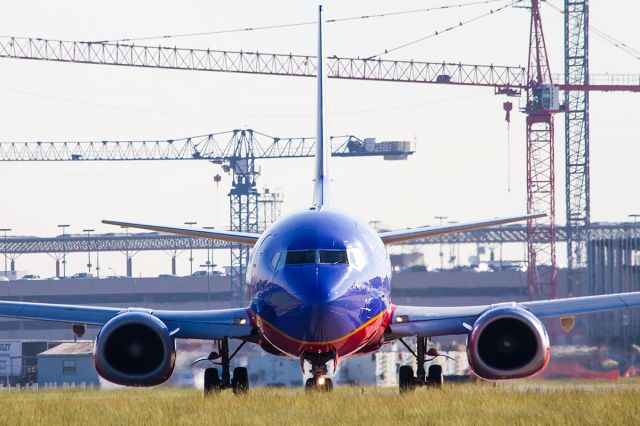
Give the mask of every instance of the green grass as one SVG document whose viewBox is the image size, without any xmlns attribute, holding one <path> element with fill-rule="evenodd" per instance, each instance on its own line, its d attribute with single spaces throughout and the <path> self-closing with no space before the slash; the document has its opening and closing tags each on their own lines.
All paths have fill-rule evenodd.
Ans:
<svg viewBox="0 0 640 426">
<path fill-rule="evenodd" d="M 295 425 L 304 424 L 335 425 L 357 425 L 496 424 L 637 424 L 640 419 L 640 381 L 599 382 L 563 382 L 526 381 L 503 383 L 496 386 L 487 383 L 446 386 L 443 390 L 423 389 L 400 396 L 395 389 L 347 387 L 336 387 L 333 393 L 306 395 L 302 389 L 252 389 L 247 396 L 236 396 L 227 391 L 205 399 L 199 391 L 167 388 L 90 391 L 71 390 L 9 391 L 0 392 L 0 425 L 40 424 L 55 425 L 205 424 Z"/>
</svg>

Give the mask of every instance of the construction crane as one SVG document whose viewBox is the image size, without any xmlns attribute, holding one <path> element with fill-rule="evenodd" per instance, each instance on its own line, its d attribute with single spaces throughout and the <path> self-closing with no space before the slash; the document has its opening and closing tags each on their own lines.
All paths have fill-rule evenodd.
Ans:
<svg viewBox="0 0 640 426">
<path fill-rule="evenodd" d="M 528 221 L 527 229 L 528 251 L 528 289 L 530 298 L 557 298 L 557 290 L 555 209 L 554 114 L 561 111 L 558 88 L 553 83 L 546 48 L 539 8 L 537 0 L 531 0 L 531 14 L 529 56 L 527 71 L 528 82 L 526 104 L 523 110 L 526 115 L 527 153 L 527 212 L 543 212 L 548 215 L 542 219 Z"/>
<path fill-rule="evenodd" d="M 629 84 L 590 84 L 588 69 L 588 1 L 565 1 L 565 84 L 554 84 L 548 57 L 540 10 L 540 0 L 531 0 L 531 11 L 526 105 L 522 110 L 526 115 L 527 149 L 527 211 L 547 213 L 546 217 L 528 222 L 528 290 L 530 299 L 557 298 L 557 276 L 556 253 L 554 128 L 554 113 L 565 113 L 565 128 L 567 253 L 570 272 L 568 292 L 573 293 L 580 284 L 580 272 L 576 271 L 579 266 L 584 266 L 584 248 L 590 222 L 589 211 L 588 93 L 594 91 L 611 91 L 640 92 L 640 80 Z M 560 90 L 565 90 L 565 104 L 560 103 Z"/>
<path fill-rule="evenodd" d="M 0 142 L 0 161 L 68 161 L 72 162 L 91 161 L 174 160 L 206 160 L 221 166 L 233 176 L 229 194 L 230 208 L 230 229 L 247 232 L 259 232 L 277 218 L 282 197 L 270 192 L 260 193 L 257 186 L 259 170 L 256 166 L 256 160 L 277 158 L 291 158 L 312 157 L 315 152 L 315 138 L 282 138 L 274 137 L 249 129 L 237 130 L 177 139 L 141 141 L 25 142 Z M 414 143 L 400 141 L 378 142 L 373 138 L 361 139 L 354 136 L 331 137 L 332 156 L 347 157 L 381 156 L 388 160 L 405 160 L 414 153 Z M 244 282 L 249 256 L 249 246 L 231 244 L 231 280 L 232 306 L 241 306 L 244 298 Z M 127 248 L 127 275 L 132 276 L 131 259 Z M 261 210 L 267 217 L 260 217 Z"/>
<path fill-rule="evenodd" d="M 490 87 L 499 95 L 518 96 L 525 92 L 527 96 L 526 106 L 523 110 L 527 117 L 527 198 L 528 210 L 547 214 L 547 219 L 529 222 L 529 271 L 528 287 L 530 298 L 556 297 L 555 198 L 555 183 L 553 149 L 554 138 L 553 117 L 555 113 L 566 112 L 565 150 L 567 166 L 566 179 L 567 224 L 570 228 L 567 249 L 570 267 L 579 267 L 584 261 L 584 230 L 589 224 L 588 95 L 590 91 L 640 92 L 640 80 L 632 77 L 621 81 L 616 75 L 606 75 L 597 80 L 588 74 L 588 0 L 565 0 L 565 80 L 563 84 L 554 83 L 547 58 L 539 0 L 531 0 L 529 7 L 531 11 L 529 62 L 527 69 L 510 66 L 478 65 L 444 62 L 384 60 L 379 58 L 350 58 L 328 57 L 329 78 L 378 81 Z M 310 77 L 315 76 L 315 56 L 136 45 L 104 42 L 83 42 L 13 37 L 0 37 L 0 57 L 65 62 L 188 70 Z M 559 102 L 560 90 L 565 92 L 565 104 Z"/>
<path fill-rule="evenodd" d="M 590 190 L 589 167 L 590 162 L 589 139 L 589 91 L 581 90 L 565 91 L 564 104 L 565 110 L 565 190 L 567 241 L 566 248 L 568 272 L 568 294 L 572 295 L 586 288 L 586 250 L 590 224 Z M 585 85 L 589 83 L 589 0 L 564 0 L 564 83 L 568 85 Z"/>
</svg>

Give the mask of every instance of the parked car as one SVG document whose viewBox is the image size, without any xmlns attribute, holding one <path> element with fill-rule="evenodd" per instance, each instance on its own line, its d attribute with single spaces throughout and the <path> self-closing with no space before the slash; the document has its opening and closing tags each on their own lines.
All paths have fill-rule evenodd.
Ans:
<svg viewBox="0 0 640 426">
<path fill-rule="evenodd" d="M 6 282 L 10 281 L 9 278 L 3 275 L 0 275 L 0 282 Z"/>
<path fill-rule="evenodd" d="M 39 280 L 42 278 L 38 275 L 34 274 L 27 274 L 23 276 L 19 279 L 26 280 Z"/>
<path fill-rule="evenodd" d="M 158 278 L 179 278 L 179 276 L 172 274 L 160 274 L 159 273 Z"/>
<path fill-rule="evenodd" d="M 197 277 L 210 275 L 208 276 L 219 276 L 224 275 L 219 271 L 214 270 L 210 271 L 200 270 L 201 271 L 197 271 L 193 272 L 192 276 Z"/>
<path fill-rule="evenodd" d="M 70 279 L 89 279 L 94 278 L 93 274 L 84 272 L 80 272 L 71 276 Z"/>
</svg>

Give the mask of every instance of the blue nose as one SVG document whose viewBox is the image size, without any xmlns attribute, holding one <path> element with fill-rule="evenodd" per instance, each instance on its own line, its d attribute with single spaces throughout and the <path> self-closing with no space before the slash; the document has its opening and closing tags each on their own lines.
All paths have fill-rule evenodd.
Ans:
<svg viewBox="0 0 640 426">
<path fill-rule="evenodd" d="M 287 285 L 287 290 L 296 298 L 301 302 L 310 305 L 327 303 L 338 298 L 348 291 L 351 284 L 348 280 L 348 266 L 344 265 L 306 265 L 304 266 L 293 266 L 285 267 L 283 273 L 283 280 Z"/>
</svg>

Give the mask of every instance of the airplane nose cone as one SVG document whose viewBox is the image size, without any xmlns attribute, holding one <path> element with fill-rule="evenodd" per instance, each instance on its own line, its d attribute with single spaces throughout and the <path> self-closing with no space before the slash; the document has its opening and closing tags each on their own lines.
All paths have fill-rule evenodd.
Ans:
<svg viewBox="0 0 640 426">
<path fill-rule="evenodd" d="M 350 287 L 347 277 L 348 267 L 340 265 L 311 265 L 313 266 L 293 267 L 286 268 L 283 275 L 284 281 L 288 284 L 290 293 L 300 301 L 305 304 L 320 304 L 329 302 L 338 298 L 346 292 Z"/>
<path fill-rule="evenodd" d="M 385 299 L 375 286 L 369 286 L 365 283 L 357 282 L 347 266 L 339 265 L 320 265 L 284 267 L 278 284 L 273 284 L 258 294 L 251 308 L 258 315 L 260 327 L 265 336 L 274 346 L 287 353 L 298 354 L 302 351 L 339 349 L 346 345 L 353 350 L 361 345 L 378 327 L 386 307 Z"/>
</svg>

